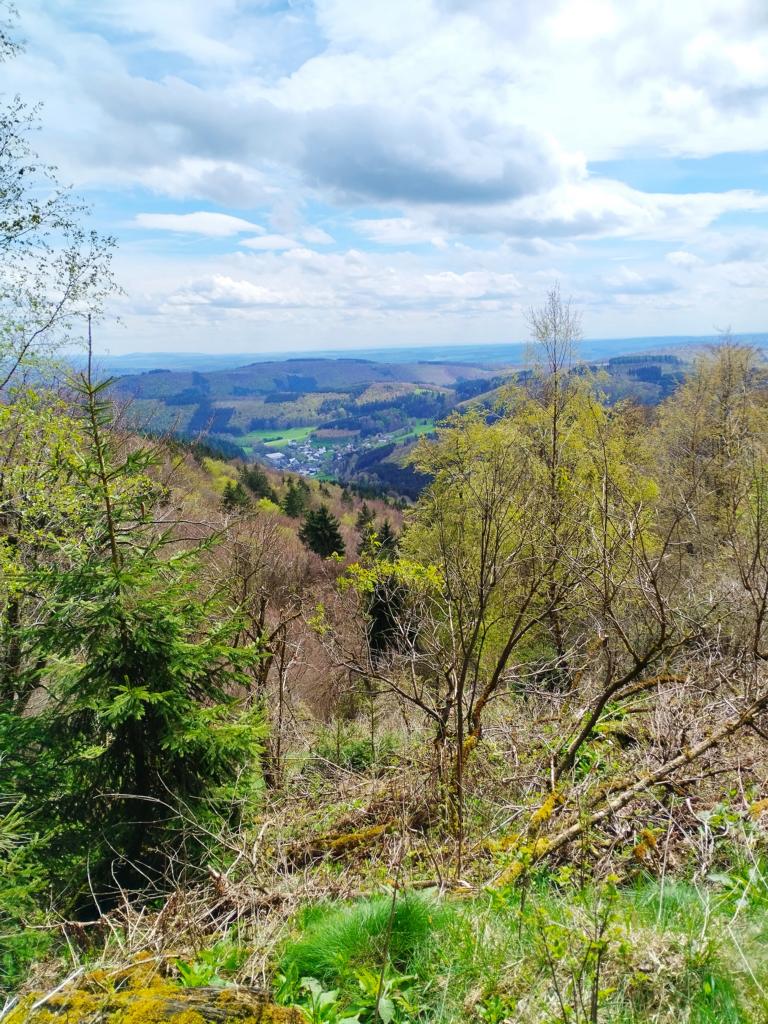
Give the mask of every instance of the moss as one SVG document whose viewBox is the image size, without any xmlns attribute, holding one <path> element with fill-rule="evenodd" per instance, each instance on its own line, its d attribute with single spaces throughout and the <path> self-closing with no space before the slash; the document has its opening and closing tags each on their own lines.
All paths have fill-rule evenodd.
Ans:
<svg viewBox="0 0 768 1024">
<path fill-rule="evenodd" d="M 190 1009 L 188 1010 L 181 1011 L 173 1015 L 170 1019 L 171 1024 L 205 1024 L 205 1018 L 198 1012 Z"/>
<path fill-rule="evenodd" d="M 179 1016 L 188 1014 L 192 1011 L 182 1011 L 168 1015 L 166 992 L 159 986 L 153 986 L 146 990 L 133 990 L 128 994 L 118 997 L 119 1006 L 117 1016 L 121 1024 L 160 1024 L 164 1021 L 174 1020 Z M 204 1024 L 204 1020 L 199 1013 L 194 1013 L 195 1021 L 188 1024 Z"/>
<path fill-rule="evenodd" d="M 327 840 L 327 849 L 337 854 L 342 853 L 349 849 L 366 844 L 387 832 L 392 828 L 392 823 L 376 825 L 345 834 L 331 837 Z"/>
<path fill-rule="evenodd" d="M 465 739 L 463 747 L 463 757 L 467 758 L 477 746 L 479 741 L 477 735 L 473 734 Z"/>
<path fill-rule="evenodd" d="M 327 856 L 335 859 L 343 857 L 347 852 L 368 845 L 381 836 L 391 831 L 394 826 L 394 822 L 389 821 L 382 824 L 373 825 L 353 831 L 344 833 L 334 833 L 319 837 L 308 844 L 297 845 L 289 853 L 290 862 L 294 865 L 303 865 L 317 861 Z"/>
<path fill-rule="evenodd" d="M 558 805 L 563 800 L 558 793 L 552 791 L 538 809 L 532 815 L 530 821 L 531 827 L 536 827 L 541 825 L 551 818 Z"/>
<path fill-rule="evenodd" d="M 146 955 L 124 970 L 116 972 L 98 971 L 84 977 L 76 987 L 47 998 L 44 1004 L 34 1009 L 35 1004 L 44 996 L 40 993 L 33 993 L 23 998 L 6 1019 L 5 1024 L 231 1024 L 302 1024 L 304 1018 L 297 1010 L 274 1005 L 263 993 L 249 989 L 182 988 L 158 974 L 155 960 Z"/>
<path fill-rule="evenodd" d="M 546 854 L 549 848 L 549 840 L 544 837 L 540 837 L 528 844 L 519 847 L 517 858 L 508 865 L 493 885 L 492 889 L 500 889 L 511 885 L 519 879 L 529 867 Z"/>
</svg>

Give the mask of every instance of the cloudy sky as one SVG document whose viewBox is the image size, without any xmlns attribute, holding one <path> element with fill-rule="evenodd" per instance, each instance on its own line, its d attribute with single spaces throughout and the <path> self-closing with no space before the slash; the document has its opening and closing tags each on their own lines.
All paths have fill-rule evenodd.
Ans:
<svg viewBox="0 0 768 1024">
<path fill-rule="evenodd" d="M 44 102 L 38 148 L 92 204 L 95 223 L 119 239 L 118 273 L 127 295 L 119 303 L 122 326 L 103 328 L 103 341 L 113 352 L 149 349 L 247 352 L 338 347 L 513 341 L 526 337 L 525 311 L 556 279 L 582 309 L 589 338 L 768 330 L 768 3 L 764 0 L 159 0 L 25 0 L 20 22 L 27 53 L 3 68 L 4 88 Z"/>
</svg>

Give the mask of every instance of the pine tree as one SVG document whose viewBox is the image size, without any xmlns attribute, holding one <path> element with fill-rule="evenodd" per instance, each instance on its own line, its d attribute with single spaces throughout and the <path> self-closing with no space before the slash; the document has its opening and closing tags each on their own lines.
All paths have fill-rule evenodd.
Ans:
<svg viewBox="0 0 768 1024">
<path fill-rule="evenodd" d="M 371 520 L 366 524 L 357 549 L 358 556 L 370 559 L 386 559 L 392 562 L 397 556 L 397 536 L 393 530 L 387 518 L 380 529 L 376 528 L 375 520 Z"/>
<path fill-rule="evenodd" d="M 361 557 L 374 558 L 378 555 L 379 543 L 378 536 L 374 522 L 369 522 L 365 526 L 357 548 L 357 554 Z"/>
<path fill-rule="evenodd" d="M 388 519 L 385 519 L 381 528 L 378 532 L 377 538 L 379 547 L 379 557 L 386 558 L 390 560 L 394 559 L 397 554 L 397 535 L 392 528 Z"/>
<path fill-rule="evenodd" d="M 45 860 L 52 878 L 80 883 L 86 860 L 96 872 L 116 855 L 131 860 L 158 837 L 173 805 L 211 794 L 237 776 L 256 785 L 264 715 L 246 702 L 252 675 L 262 655 L 258 644 L 243 644 L 239 616 L 200 586 L 205 544 L 179 552 L 172 528 L 163 534 L 156 529 L 163 492 L 148 473 L 158 459 L 152 449 L 133 446 L 112 431 L 112 406 L 104 394 L 109 382 L 93 384 L 88 373 L 72 385 L 83 406 L 76 457 L 53 470 L 64 474 L 78 516 L 75 529 L 46 533 L 47 555 L 32 571 L 28 585 L 45 600 L 46 615 L 25 626 L 23 640 L 35 653 L 29 672 L 46 683 L 47 702 L 23 716 L 0 706 L 0 744 L 16 790 L 43 824 L 51 846 Z"/>
<path fill-rule="evenodd" d="M 309 511 L 304 518 L 304 522 L 299 533 L 299 537 L 306 546 L 320 556 L 326 558 L 334 554 L 345 555 L 345 546 L 339 529 L 340 523 L 324 503 L 318 509 Z"/>
</svg>

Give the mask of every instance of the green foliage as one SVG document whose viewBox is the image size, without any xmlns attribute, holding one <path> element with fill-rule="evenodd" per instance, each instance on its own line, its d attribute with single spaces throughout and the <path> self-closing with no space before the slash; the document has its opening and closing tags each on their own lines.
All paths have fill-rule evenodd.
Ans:
<svg viewBox="0 0 768 1024">
<path fill-rule="evenodd" d="M 681 1018 L 696 1024 L 759 1024 L 764 1020 L 766 968 L 755 930 L 761 919 L 759 909 L 743 906 L 735 917 L 731 906 L 719 910 L 691 884 L 647 881 L 634 888 L 620 888 L 610 881 L 601 886 L 577 887 L 564 877 L 558 885 L 553 878 L 543 878 L 524 897 L 519 889 L 459 905 L 438 905 L 427 897 L 403 897 L 402 918 L 395 912 L 389 955 L 386 940 L 392 899 L 362 900 L 353 904 L 316 906 L 303 911 L 299 937 L 286 945 L 280 959 L 279 1000 L 299 1005 L 311 1020 L 335 1024 L 350 1016 L 362 1022 L 373 1020 L 380 981 L 385 1014 L 395 1021 L 447 1022 L 524 1020 L 534 1024 L 570 1024 L 597 1019 L 602 1024 L 676 1024 Z M 750 970 L 742 969 L 747 956 Z"/>
<path fill-rule="evenodd" d="M 364 525 L 357 548 L 357 556 L 368 559 L 376 557 L 378 546 L 378 540 L 375 522 L 372 521 Z"/>
<path fill-rule="evenodd" d="M 353 972 L 357 988 L 343 994 L 337 989 L 325 989 L 317 979 L 309 977 L 302 978 L 297 986 L 290 984 L 284 977 L 280 995 L 283 1000 L 290 994 L 290 1001 L 305 1014 L 311 1024 L 366 1024 L 371 1021 L 379 1020 L 384 1024 L 412 1021 L 419 1011 L 409 986 L 413 978 L 407 975 L 399 975 L 390 971 L 377 972 L 364 967 Z"/>
<path fill-rule="evenodd" d="M 534 1024 L 569 1024 L 596 1019 L 603 1024 L 644 1024 L 649 1021 L 674 1024 L 682 1019 L 699 1024 L 758 1024 L 764 1019 L 766 967 L 753 935 L 761 914 L 746 907 L 735 918 L 731 909 L 718 910 L 705 893 L 690 884 L 647 880 L 633 888 L 619 888 L 613 883 L 582 888 L 544 876 L 527 893 L 512 889 L 504 898 L 496 894 L 466 906 L 448 928 L 439 932 L 430 953 L 431 975 L 439 979 L 436 988 L 421 996 L 428 1004 L 427 1020 L 443 1021 L 478 1020 L 496 1022 L 521 1019 Z"/>
<path fill-rule="evenodd" d="M 313 748 L 313 752 L 324 761 L 338 766 L 346 770 L 361 773 L 375 774 L 393 764 L 398 747 L 398 737 L 391 733 L 372 736 L 369 728 L 360 721 L 346 725 L 339 720 L 334 726 L 320 730 L 318 738 Z"/>
<path fill-rule="evenodd" d="M 340 532 L 338 519 L 331 513 L 327 505 L 323 504 L 316 509 L 306 513 L 302 526 L 299 532 L 299 537 L 306 547 L 322 557 L 326 558 L 332 555 L 344 556 L 345 548 Z"/>
<path fill-rule="evenodd" d="M 0 546 L 7 586 L 0 602 L 0 624 L 13 658 L 6 660 L 0 709 L 0 744 L 5 752 L 4 768 L 39 840 L 38 857 L 57 894 L 65 884 L 75 901 L 88 863 L 95 878 L 113 856 L 136 858 L 151 839 L 156 842 L 180 803 L 212 796 L 237 777 L 241 795 L 256 791 L 259 783 L 259 757 L 264 729 L 261 707 L 246 698 L 261 654 L 258 644 L 242 643 L 240 615 L 204 584 L 202 571 L 208 543 L 185 549 L 174 543 L 173 531 L 158 531 L 164 492 L 150 476 L 157 456 L 114 431 L 105 384 L 94 385 L 86 376 L 72 385 L 81 407 L 56 426 L 46 405 L 29 396 L 8 411 L 16 443 L 4 493 L 6 528 Z M 32 460 L 42 433 L 54 442 Z M 45 699 L 29 702 L 40 685 L 45 687 Z"/>
<path fill-rule="evenodd" d="M 365 535 L 369 527 L 373 526 L 375 522 L 375 515 L 366 502 L 363 502 L 356 517 L 355 528 L 361 535 Z"/>
<path fill-rule="evenodd" d="M 234 983 L 229 978 L 242 966 L 247 954 L 243 947 L 225 937 L 218 941 L 208 949 L 200 951 L 194 960 L 176 960 L 175 964 L 182 985 L 189 988 L 204 987 L 225 987 Z"/>
<path fill-rule="evenodd" d="M 47 886 L 46 870 L 39 860 L 45 850 L 38 838 L 31 834 L 29 820 L 22 818 L 22 832 L 14 830 L 12 845 L 8 845 L 0 854 L 0 998 L 15 991 L 23 981 L 31 964 L 44 957 L 53 944 L 54 934 L 47 928 L 44 910 Z"/>
<path fill-rule="evenodd" d="M 254 463 L 242 468 L 241 475 L 241 483 L 257 498 L 266 498 L 277 504 L 277 496 L 264 470 L 258 464 Z"/>
<path fill-rule="evenodd" d="M 375 520 L 372 516 L 359 528 L 361 535 L 357 550 L 358 556 L 365 560 L 380 558 L 392 560 L 397 556 L 397 537 L 388 519 L 385 519 L 381 527 L 377 528 Z"/>
<path fill-rule="evenodd" d="M 389 519 L 385 519 L 377 535 L 379 557 L 391 559 L 396 557 L 398 544 L 397 535 L 391 525 Z"/>
</svg>

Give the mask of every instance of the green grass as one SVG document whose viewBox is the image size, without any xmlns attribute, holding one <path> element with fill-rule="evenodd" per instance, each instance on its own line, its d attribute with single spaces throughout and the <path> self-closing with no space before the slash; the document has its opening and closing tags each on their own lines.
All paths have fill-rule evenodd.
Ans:
<svg viewBox="0 0 768 1024">
<path fill-rule="evenodd" d="M 393 905 L 391 897 L 382 896 L 347 904 L 326 904 L 317 906 L 304 913 L 301 937 L 286 946 L 280 965 L 283 972 L 299 978 L 309 976 L 329 985 L 341 984 L 357 968 L 376 968 L 386 959 L 396 970 L 409 972 L 422 948 L 430 943 L 434 934 L 443 926 L 450 910 L 429 896 L 412 894 L 401 897 Z"/>
<path fill-rule="evenodd" d="M 287 446 L 289 441 L 301 441 L 309 437 L 317 428 L 313 426 L 308 427 L 276 428 L 269 430 L 256 430 L 242 436 L 236 440 L 242 446 L 252 446 L 259 443 L 264 443 L 267 447 L 278 450 Z"/>
<path fill-rule="evenodd" d="M 414 440 L 426 434 L 432 434 L 435 430 L 435 424 L 434 420 L 419 421 L 413 425 L 404 433 L 397 433 L 393 436 L 400 442 Z"/>
<path fill-rule="evenodd" d="M 626 887 L 561 888 L 547 878 L 530 888 L 523 902 L 519 890 L 481 895 L 469 902 L 411 894 L 397 902 L 390 932 L 391 896 L 343 904 L 323 904 L 303 912 L 298 923 L 298 936 L 284 946 L 279 967 L 297 991 L 300 977 L 313 977 L 334 994 L 340 1020 L 354 1003 L 362 972 L 382 972 L 396 979 L 406 975 L 410 1000 L 418 1005 L 418 1015 L 395 1017 L 396 1024 L 417 1020 L 423 1024 L 501 1024 L 506 1021 L 525 1021 L 529 1024 L 584 1024 L 595 977 L 596 924 L 605 921 L 604 942 L 597 979 L 600 1024 L 760 1024 L 768 1021 L 768 947 L 764 917 L 765 887 L 761 872 L 750 873 L 747 891 L 734 902 L 729 883 L 708 883 L 703 887 L 669 879 L 663 884 L 651 879 Z M 559 1001 L 573 1008 L 564 1017 Z"/>
</svg>

